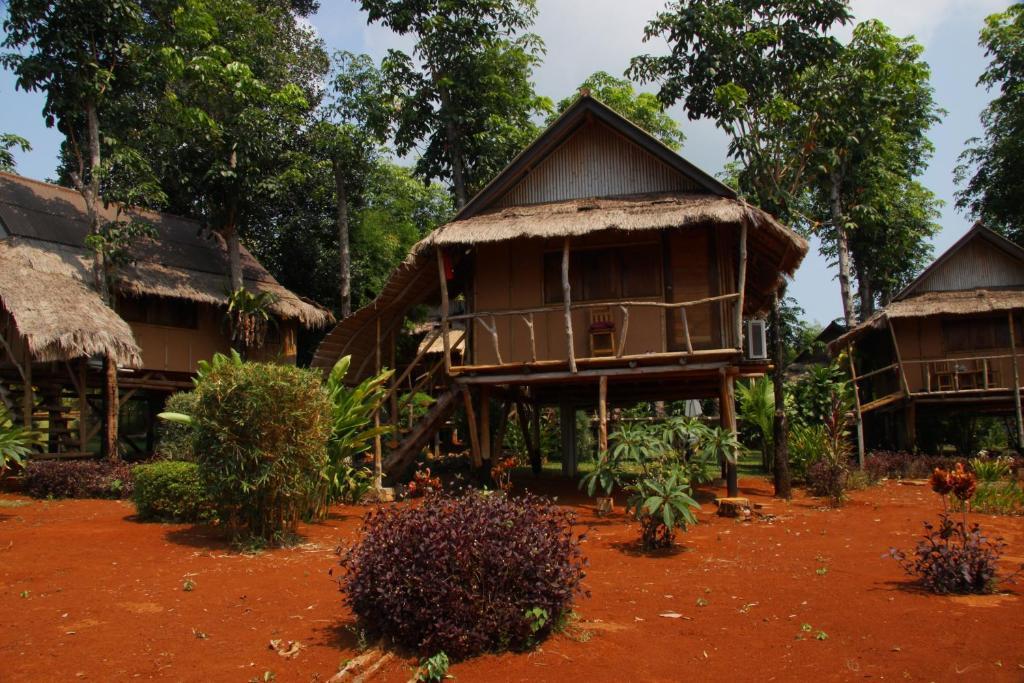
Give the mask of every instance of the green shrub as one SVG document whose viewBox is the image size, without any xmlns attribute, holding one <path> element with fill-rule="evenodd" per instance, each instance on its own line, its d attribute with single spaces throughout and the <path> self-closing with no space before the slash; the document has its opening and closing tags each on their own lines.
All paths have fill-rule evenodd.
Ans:
<svg viewBox="0 0 1024 683">
<path fill-rule="evenodd" d="M 788 438 L 789 465 L 792 476 L 798 479 L 804 479 L 810 467 L 821 458 L 828 444 L 828 434 L 822 424 L 808 425 L 797 423 L 790 426 Z"/>
<path fill-rule="evenodd" d="M 137 465 L 132 471 L 135 484 L 133 499 L 140 517 L 144 519 L 174 522 L 200 522 L 215 519 L 214 503 L 203 486 L 198 467 L 195 463 L 169 460 Z"/>
<path fill-rule="evenodd" d="M 331 434 L 331 406 L 317 372 L 284 365 L 249 362 L 219 356 L 205 369 L 196 386 L 192 422 L 195 428 L 195 454 L 203 484 L 216 503 L 218 515 L 238 541 L 278 544 L 290 541 L 301 515 L 308 513 L 324 495 L 328 440 Z"/>
<path fill-rule="evenodd" d="M 195 461 L 194 447 L 195 439 L 195 428 L 190 424 L 168 421 L 161 421 L 158 426 L 158 441 L 155 453 L 157 457 L 169 460 L 188 461 Z M 190 415 L 194 414 L 195 402 L 195 395 L 193 391 L 173 393 L 165 403 L 165 411 Z"/>
</svg>

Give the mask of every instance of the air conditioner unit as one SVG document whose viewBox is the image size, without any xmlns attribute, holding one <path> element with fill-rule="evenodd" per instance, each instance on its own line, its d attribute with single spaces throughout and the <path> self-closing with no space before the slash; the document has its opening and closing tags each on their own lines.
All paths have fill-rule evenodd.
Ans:
<svg viewBox="0 0 1024 683">
<path fill-rule="evenodd" d="M 746 359 L 755 360 L 763 360 L 767 359 L 767 349 L 766 322 L 763 320 L 746 320 L 744 323 L 744 354 Z"/>
</svg>

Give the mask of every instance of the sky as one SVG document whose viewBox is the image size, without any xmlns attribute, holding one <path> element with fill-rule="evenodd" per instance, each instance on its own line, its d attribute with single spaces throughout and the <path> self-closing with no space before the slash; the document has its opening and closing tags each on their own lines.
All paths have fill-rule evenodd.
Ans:
<svg viewBox="0 0 1024 683">
<path fill-rule="evenodd" d="M 966 140 L 982 133 L 978 117 L 991 96 L 975 84 L 987 61 L 977 41 L 985 16 L 1009 7 L 1009 0 L 851 0 L 856 20 L 880 18 L 898 35 L 913 35 L 925 48 L 924 59 L 930 64 L 937 103 L 947 112 L 942 122 L 929 131 L 937 152 L 921 181 L 945 202 L 940 223 L 943 228 L 933 241 L 936 255 L 952 244 L 969 228 L 968 218 L 955 210 L 953 170 Z M 665 4 L 665 0 L 537 0 L 539 12 L 534 30 L 545 41 L 547 53 L 535 76 L 537 93 L 558 99 L 572 93 L 589 74 L 601 70 L 620 76 L 634 55 L 665 50 L 663 44 L 643 42 L 643 27 Z M 0 113 L 0 132 L 17 133 L 32 142 L 32 152 L 15 154 L 20 174 L 45 180 L 54 175 L 61 135 L 45 126 L 41 116 L 42 96 L 16 90 L 13 74 L 0 70 L 0 97 L 5 102 Z M 369 26 L 357 3 L 344 0 L 322 0 L 320 12 L 310 20 L 330 48 L 367 53 L 378 59 L 390 48 L 409 50 L 412 42 L 376 25 Z M 818 253 L 814 242 L 789 291 L 811 320 L 822 324 L 842 315 L 835 268 Z M 681 154 L 709 173 L 718 174 L 727 160 L 727 137 L 708 120 L 690 121 L 680 105 L 669 110 L 688 137 Z M 843 39 L 849 38 L 850 27 L 836 32 Z"/>
</svg>

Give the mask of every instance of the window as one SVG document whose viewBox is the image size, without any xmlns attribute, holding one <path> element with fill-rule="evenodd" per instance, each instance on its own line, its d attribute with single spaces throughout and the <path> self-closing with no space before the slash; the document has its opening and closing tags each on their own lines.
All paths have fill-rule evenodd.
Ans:
<svg viewBox="0 0 1024 683">
<path fill-rule="evenodd" d="M 117 306 L 117 312 L 125 321 L 163 326 L 194 329 L 198 328 L 197 304 L 187 301 L 175 299 L 165 299 L 154 297 L 144 297 L 140 298 L 127 297 L 118 299 Z"/>
<path fill-rule="evenodd" d="M 1001 318 L 955 318 L 943 320 L 942 325 L 946 351 L 961 351 L 980 350 L 998 348 L 1008 348 L 1010 345 L 1008 320 Z M 1019 329 L 1014 332 L 1019 335 Z"/>
<path fill-rule="evenodd" d="M 572 301 L 595 301 L 659 296 L 662 292 L 661 279 L 661 251 L 657 244 L 578 250 L 570 253 L 569 275 Z M 561 273 L 562 252 L 549 252 L 544 255 L 544 293 L 545 303 L 558 303 L 563 301 Z"/>
</svg>

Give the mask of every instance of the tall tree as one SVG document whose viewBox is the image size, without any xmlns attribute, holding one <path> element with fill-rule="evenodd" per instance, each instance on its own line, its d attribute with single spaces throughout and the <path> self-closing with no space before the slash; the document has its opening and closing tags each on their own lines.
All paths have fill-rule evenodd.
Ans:
<svg viewBox="0 0 1024 683">
<path fill-rule="evenodd" d="M 351 312 L 351 277 L 350 214 L 353 207 L 359 206 L 366 183 L 378 157 L 378 148 L 382 143 L 390 126 L 392 111 L 383 90 L 382 76 L 369 56 L 340 51 L 334 57 L 333 98 L 324 105 L 324 118 L 314 127 L 313 134 L 319 152 L 329 157 L 334 181 L 336 212 L 336 224 L 339 248 L 339 297 L 341 318 L 347 317 Z"/>
<path fill-rule="evenodd" d="M 0 172 L 14 172 L 16 168 L 16 162 L 12 150 L 16 148 L 24 152 L 31 151 L 31 145 L 26 139 L 17 135 L 8 133 L 4 133 L 0 135 Z"/>
<path fill-rule="evenodd" d="M 984 135 L 967 141 L 968 148 L 962 153 L 955 175 L 961 188 L 957 195 L 957 207 L 1019 243 L 1024 244 L 1024 167 L 1024 3 L 1016 2 L 1005 11 L 988 16 L 980 36 L 980 43 L 985 49 L 990 62 L 977 83 L 997 94 L 981 114 Z"/>
<path fill-rule="evenodd" d="M 575 102 L 580 93 L 587 92 L 620 114 L 656 137 L 669 147 L 677 151 L 682 148 L 685 137 L 677 122 L 665 112 L 665 107 L 655 94 L 636 91 L 629 80 L 615 77 L 603 71 L 597 71 L 585 79 L 577 89 L 577 93 L 561 100 L 556 105 L 556 112 L 546 119 L 549 124 Z"/>
<path fill-rule="evenodd" d="M 851 237 L 866 220 L 875 224 L 889 219 L 879 210 L 893 202 L 890 194 L 908 190 L 906 180 L 921 175 L 934 149 L 926 133 L 942 112 L 935 103 L 930 82 L 930 68 L 921 57 L 923 49 L 913 38 L 896 38 L 881 21 L 869 20 L 855 26 L 851 41 L 840 50 L 835 59 L 810 68 L 804 75 L 806 86 L 805 104 L 820 114 L 815 163 L 820 204 L 827 208 L 820 218 L 830 229 L 824 239 L 836 256 L 844 317 L 848 327 L 856 324 L 858 318 L 853 301 Z M 862 298 L 861 315 L 870 314 L 874 300 L 868 288 Z M 869 285 L 868 262 L 862 258 L 862 284 Z M 927 225 L 903 225 L 917 238 Z M 910 198 L 926 200 L 919 191 Z M 928 213 L 928 207 L 919 207 L 922 214 Z M 890 233 L 898 226 L 888 225 Z"/>
<path fill-rule="evenodd" d="M 536 134 L 531 115 L 546 112 L 551 103 L 536 96 L 531 79 L 532 70 L 538 62 L 544 46 L 537 35 L 523 32 L 532 25 L 536 12 L 534 0 L 361 0 L 361 8 L 368 12 L 370 22 L 379 22 L 401 35 L 409 35 L 416 40 L 412 56 L 390 50 L 382 67 L 398 112 L 394 142 L 399 155 L 418 148 L 417 172 L 424 178 L 450 182 L 457 206 L 464 207 L 469 197 L 509 161 Z"/>
<path fill-rule="evenodd" d="M 659 97 L 666 106 L 682 100 L 691 119 L 709 117 L 730 136 L 729 154 L 740 164 L 741 189 L 756 203 L 787 222 L 799 218 L 798 205 L 805 197 L 822 116 L 817 112 L 804 109 L 807 71 L 833 60 L 842 46 L 826 32 L 850 19 L 847 1 L 761 0 L 677 0 L 645 27 L 645 41 L 661 36 L 669 43 L 668 55 L 644 55 L 633 58 L 627 76 L 660 84 Z M 775 464 L 777 475 L 776 495 L 786 497 L 790 490 L 788 464 L 786 415 L 781 383 L 776 380 L 775 409 Z M 779 298 L 776 294 L 771 321 L 776 341 L 785 336 Z M 773 361 L 777 369 L 784 367 L 783 343 L 774 343 Z"/>
</svg>

